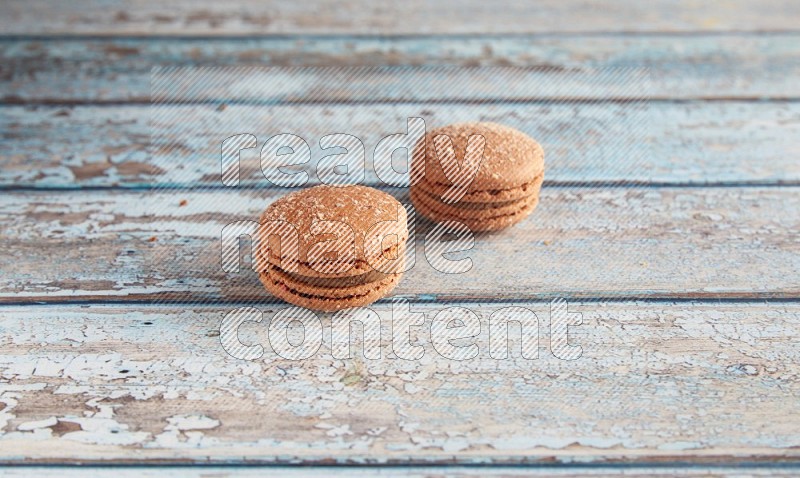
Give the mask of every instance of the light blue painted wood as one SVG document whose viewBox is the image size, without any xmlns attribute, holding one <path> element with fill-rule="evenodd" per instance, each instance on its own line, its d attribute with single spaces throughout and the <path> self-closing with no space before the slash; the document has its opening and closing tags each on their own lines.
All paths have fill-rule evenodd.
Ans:
<svg viewBox="0 0 800 478">
<path fill-rule="evenodd" d="M 605 462 L 715 465 L 722 461 L 788 463 L 794 467 L 747 467 L 748 475 L 794 474 L 798 462 L 798 369 L 797 196 L 795 188 L 603 188 L 605 182 L 684 184 L 796 184 L 800 58 L 796 2 L 623 2 L 599 7 L 560 0 L 504 5 L 480 1 L 457 8 L 431 2 L 351 3 L 351 8 L 309 7 L 308 2 L 175 2 L 166 13 L 163 2 L 31 2 L 12 0 L 0 4 L 0 30 L 11 35 L 242 35 L 305 34 L 291 38 L 181 39 L 108 38 L 0 39 L 0 97 L 7 103 L 44 104 L 149 101 L 151 66 L 378 65 L 534 66 L 535 92 L 510 84 L 497 99 L 562 99 L 562 105 L 494 106 L 477 115 L 518 125 L 547 144 L 550 183 L 581 182 L 589 187 L 545 188 L 541 209 L 518 228 L 477 241 L 474 272 L 455 281 L 419 267 L 409 273 L 399 291 L 431 316 L 444 306 L 464 305 L 485 316 L 507 302 L 543 309 L 543 302 L 525 302 L 560 295 L 668 297 L 680 302 L 574 303 L 585 319 L 578 335 L 587 355 L 567 364 L 548 355 L 534 366 L 520 361 L 455 364 L 435 355 L 427 362 L 336 360 L 323 354 L 304 364 L 241 363 L 219 350 L 218 324 L 227 307 L 148 307 L 139 301 L 208 300 L 269 302 L 252 276 L 230 281 L 212 264 L 219 227 L 227 216 L 257 214 L 279 191 L 144 192 L 18 191 L 0 196 L 0 301 L 17 301 L 25 307 L 0 307 L 0 463 L 59 463 L 434 463 L 487 464 Z M 214 185 L 217 160 L 212 154 L 178 155 L 174 163 L 152 163 L 148 154 L 147 105 L 55 107 L 2 107 L 0 188 L 189 187 Z M 638 118 L 618 103 L 564 105 L 564 92 L 575 93 L 574 69 L 649 67 L 656 120 L 642 139 L 654 154 L 636 158 L 619 153 L 641 150 L 629 128 Z M 592 476 L 657 472 L 667 476 L 741 473 L 730 467 L 670 466 L 656 468 L 412 468 L 412 474 Z M 375 84 L 346 84 L 338 99 L 433 100 L 459 98 L 446 76 L 429 78 L 414 91 L 386 74 Z M 47 468 L 0 469 L 10 474 L 152 474 L 262 473 L 250 468 Z M 353 107 L 332 109 L 337 125 L 389 124 L 408 113 L 400 106 L 378 113 L 367 108 L 343 122 Z M 194 153 L 217 142 L 190 122 L 171 125 Z M 291 474 L 405 474 L 402 468 L 306 469 L 279 470 Z M 606 80 L 583 92 L 584 99 L 619 99 L 631 93 Z M 792 299 L 782 303 L 689 303 L 690 297 L 747 299 L 771 297 Z M 431 105 L 431 116 L 441 122 L 475 112 L 471 107 Z M 354 33 L 466 34 L 466 36 L 359 38 Z M 318 76 L 300 76 L 310 83 L 294 92 L 300 100 L 327 83 Z M 125 301 L 127 306 L 66 306 L 62 302 Z M 533 33 L 537 35 L 481 37 L 470 33 Z M 675 104 L 674 99 L 715 99 L 715 103 Z M 468 99 L 486 99 L 494 89 L 476 89 Z M 325 122 L 304 126 L 312 136 L 324 131 Z M 255 340 L 260 332 L 249 328 L 244 337 Z M 457 301 L 491 299 L 491 305 Z M 386 316 L 385 301 L 373 306 Z M 313 33 L 345 35 L 326 39 Z"/>
<path fill-rule="evenodd" d="M 291 478 L 306 477 L 331 477 L 335 478 L 364 477 L 385 477 L 424 478 L 443 476 L 458 478 L 475 477 L 534 477 L 583 478 L 621 476 L 632 478 L 705 477 L 795 477 L 798 471 L 795 466 L 760 464 L 741 467 L 729 463 L 724 465 L 699 466 L 675 465 L 632 466 L 624 464 L 617 466 L 525 466 L 503 466 L 499 467 L 454 465 L 446 466 L 368 466 L 340 467 L 307 465 L 293 466 L 217 466 L 207 465 L 183 466 L 147 465 L 131 468 L 108 466 L 94 466 L 90 469 L 92 476 L 125 478 L 176 477 L 191 477 L 204 478 L 210 476 L 223 478 L 231 476 L 258 477 L 273 475 Z M 11 478 L 35 476 L 62 478 L 82 478 L 88 474 L 85 468 L 58 466 L 40 467 L 5 467 L 0 469 L 4 476 Z"/>
<path fill-rule="evenodd" d="M 215 107 L 152 108 L 148 106 L 22 108 L 6 107 L 0 121 L 0 130 L 5 146 L 1 152 L 0 187 L 78 188 L 83 187 L 221 187 L 220 145 L 225 138 L 238 133 L 253 133 L 258 139 L 258 148 L 241 152 L 241 186 L 270 187 L 260 170 L 259 149 L 270 136 L 287 131 L 302 136 L 312 148 L 312 162 L 305 168 L 316 183 L 316 164 L 323 154 L 318 139 L 335 131 L 352 134 L 362 139 L 367 153 L 364 184 L 381 184 L 373 169 L 372 153 L 381 137 L 405 131 L 408 116 L 423 117 L 428 129 L 461 120 L 491 120 L 519 128 L 537 139 L 544 146 L 546 158 L 546 184 L 797 184 L 800 179 L 797 140 L 800 135 L 800 106 L 796 103 L 705 102 L 701 103 L 604 104 L 406 105 L 229 106 L 222 111 Z"/>
<path fill-rule="evenodd" d="M 48 306 L 0 307 L 0 448 L 0 463 L 15 463 L 258 464 L 530 464 L 561 465 L 565 475 L 571 464 L 618 463 L 605 471 L 624 471 L 619 465 L 685 464 L 790 463 L 796 468 L 800 458 L 800 401 L 796 400 L 800 373 L 800 308 L 799 304 L 658 302 L 573 303 L 569 311 L 582 313 L 582 325 L 570 327 L 570 343 L 581 346 L 581 357 L 562 361 L 551 353 L 550 314 L 546 303 L 514 302 L 537 313 L 540 324 L 539 359 L 526 360 L 515 350 L 507 360 L 492 359 L 487 352 L 489 315 L 511 303 L 411 303 L 411 311 L 425 313 L 425 323 L 412 334 L 425 351 L 422 360 L 399 360 L 390 352 L 392 316 L 387 305 L 373 305 L 383 325 L 381 359 L 363 358 L 361 333 L 355 334 L 352 359 L 333 359 L 328 334 L 315 354 L 304 360 L 279 359 L 270 349 L 267 322 L 277 309 L 258 305 L 265 314 L 262 324 L 246 323 L 238 330 L 241 342 L 264 344 L 265 354 L 257 361 L 235 360 L 221 348 L 220 320 L 235 306 Z M 473 359 L 455 362 L 437 353 L 430 342 L 430 323 L 447 306 L 466 306 L 481 318 L 481 331 L 474 339 L 480 353 Z M 320 326 L 330 331 L 331 319 L 324 315 Z"/>
<path fill-rule="evenodd" d="M 379 37 L 316 37 L 212 39 L 124 39 L 0 40 L 0 54 L 4 73 L 0 78 L 0 96 L 8 102 L 150 101 L 150 71 L 154 66 L 209 67 L 258 66 L 372 66 L 392 65 L 519 66 L 540 68 L 540 84 L 569 80 L 576 68 L 648 68 L 650 72 L 650 95 L 655 98 L 798 98 L 800 87 L 794 79 L 800 74 L 800 33 L 780 33 L 762 35 L 609 35 L 416 37 L 383 38 Z M 626 92 L 598 82 L 588 94 L 592 97 L 603 98 Z M 553 95 L 540 86 L 529 97 Z M 432 83 L 422 92 L 431 93 L 440 86 Z M 365 91 L 362 85 L 354 84 L 351 89 Z"/>
<path fill-rule="evenodd" d="M 448 260 L 470 259 L 473 267 L 463 274 L 448 274 L 435 269 L 425 254 L 425 238 L 430 224 L 420 221 L 415 240 L 416 264 L 403 278 L 393 294 L 428 301 L 467 300 L 535 300 L 559 297 L 610 298 L 629 297 L 683 299 L 800 298 L 800 257 L 797 253 L 800 203 L 797 187 L 640 188 L 593 187 L 543 188 L 538 209 L 519 225 L 493 234 L 477 235 L 473 249 L 448 255 Z M 0 196 L 0 221 L 5 225 L 0 247 L 0 270 L 11 272 L 0 276 L 0 302 L 109 300 L 135 302 L 158 300 L 214 302 L 265 302 L 273 300 L 249 268 L 236 275 L 223 272 L 220 260 L 220 238 L 224 225 L 237 220 L 257 220 L 267 205 L 288 192 L 284 189 L 246 190 L 233 188 L 208 191 L 18 191 Z M 409 203 L 406 191 L 389 189 L 402 202 Z"/>
<path fill-rule="evenodd" d="M 173 0 L 167 10 L 159 0 L 82 0 L 74 2 L 42 1 L 32 7 L 24 0 L 9 0 L 0 5 L 0 31 L 15 34 L 171 35 L 204 35 L 345 34 L 449 34 L 604 32 L 754 32 L 796 29 L 800 10 L 793 0 L 763 0 L 757 3 L 746 0 L 727 0 L 723 2 L 697 2 L 690 0 L 653 0 L 645 3 L 635 0 L 618 0 L 612 4 L 574 0 L 539 0 L 534 7 L 525 2 L 502 0 L 491 2 L 472 0 L 461 2 L 456 9 L 451 2 L 412 0 L 400 3 L 378 4 L 369 0 L 351 0 L 342 5 L 319 0 L 307 2 L 270 2 L 247 0 L 229 0 L 223 3 Z"/>
</svg>

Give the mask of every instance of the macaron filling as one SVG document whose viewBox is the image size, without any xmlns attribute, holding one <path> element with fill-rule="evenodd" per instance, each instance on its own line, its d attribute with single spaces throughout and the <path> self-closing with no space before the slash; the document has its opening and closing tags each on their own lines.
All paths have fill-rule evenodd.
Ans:
<svg viewBox="0 0 800 478">
<path fill-rule="evenodd" d="M 339 281 L 352 277 L 358 277 L 371 272 L 377 269 L 382 270 L 385 265 L 395 260 L 404 253 L 407 239 L 407 232 L 401 239 L 383 250 L 380 255 L 376 254 L 372 260 L 368 261 L 357 258 L 352 261 L 353 265 L 350 269 L 341 273 L 332 273 L 320 272 L 308 262 L 298 260 L 296 270 L 287 273 L 297 274 L 299 277 L 318 278 L 322 277 L 334 279 Z M 281 256 L 270 250 L 268 254 L 269 257 L 268 262 L 282 270 L 283 262 Z M 319 267 L 319 263 L 313 264 L 318 268 L 325 268 Z"/>
<path fill-rule="evenodd" d="M 473 202 L 477 203 L 492 202 L 500 202 L 523 197 L 538 193 L 538 188 L 540 188 L 544 178 L 544 174 L 542 171 L 535 179 L 520 186 L 500 189 L 468 189 L 468 191 L 459 202 Z M 441 197 L 448 190 L 452 187 L 452 183 L 435 182 L 431 182 L 424 176 L 415 187 L 424 189 Z"/>
<path fill-rule="evenodd" d="M 438 201 L 437 197 L 425 191 L 411 190 L 412 200 L 417 202 L 418 206 L 424 209 L 423 213 L 436 221 L 453 220 L 464 222 L 468 226 L 477 230 L 481 230 L 480 223 L 507 218 L 513 218 L 522 214 L 527 214 L 533 211 L 538 204 L 538 196 L 530 196 L 517 200 L 503 203 L 483 204 L 465 203 L 447 204 Z M 495 204 L 502 204 L 502 206 L 495 206 Z"/>
</svg>

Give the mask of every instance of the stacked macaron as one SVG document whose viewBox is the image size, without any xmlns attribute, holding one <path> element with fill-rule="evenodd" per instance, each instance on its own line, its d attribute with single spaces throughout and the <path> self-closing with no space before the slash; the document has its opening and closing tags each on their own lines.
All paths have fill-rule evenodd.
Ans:
<svg viewBox="0 0 800 478">
<path fill-rule="evenodd" d="M 404 271 L 406 242 L 408 238 L 406 209 L 392 196 L 372 188 L 361 186 L 349 186 L 339 187 L 322 185 L 298 191 L 283 197 L 271 204 L 262 215 L 254 256 L 256 261 L 261 282 L 274 295 L 295 305 L 323 311 L 332 311 L 369 304 L 389 293 L 398 283 Z"/>
<path fill-rule="evenodd" d="M 493 231 L 513 225 L 525 218 L 536 208 L 544 175 L 544 153 L 540 145 L 529 136 L 513 128 L 489 122 L 455 124 L 432 130 L 417 146 L 425 151 L 415 151 L 412 173 L 411 199 L 416 211 L 437 222 L 452 220 L 463 223 L 473 231 Z M 477 170 L 469 171 L 468 163 L 473 161 Z M 452 162 L 453 153 L 458 164 Z"/>
</svg>

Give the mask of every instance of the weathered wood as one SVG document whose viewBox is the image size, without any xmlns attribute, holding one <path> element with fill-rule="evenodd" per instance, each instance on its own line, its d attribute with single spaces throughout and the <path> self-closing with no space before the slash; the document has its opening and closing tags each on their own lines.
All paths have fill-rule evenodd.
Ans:
<svg viewBox="0 0 800 478">
<path fill-rule="evenodd" d="M 372 169 L 372 153 L 381 137 L 405 131 L 408 116 L 421 116 L 430 128 L 460 120 L 493 120 L 524 130 L 540 141 L 545 148 L 547 165 L 546 184 L 599 182 L 681 184 L 794 184 L 800 181 L 800 164 L 796 138 L 800 137 L 800 103 L 763 103 L 717 102 L 705 103 L 600 104 L 523 104 L 467 105 L 463 104 L 251 106 L 233 105 L 226 108 L 191 106 L 158 109 L 144 106 L 5 108 L 0 118 L 0 133 L 6 146 L 0 154 L 0 187 L 46 187 L 67 188 L 97 186 L 185 188 L 222 185 L 220 178 L 220 145 L 225 138 L 238 133 L 255 133 L 260 148 L 274 133 L 291 132 L 305 138 L 312 149 L 312 161 L 307 168 L 312 182 L 317 182 L 315 165 L 321 156 L 318 139 L 333 132 L 346 132 L 362 139 L 367 153 L 365 184 L 380 184 Z M 241 152 L 241 184 L 245 186 L 269 186 L 260 169 L 258 148 Z M 151 132 L 158 148 L 151 148 Z"/>
<path fill-rule="evenodd" d="M 564 297 L 668 297 L 739 298 L 800 297 L 800 236 L 800 198 L 797 188 L 600 188 L 544 188 L 539 206 L 532 217 L 515 227 L 495 234 L 478 236 L 473 250 L 452 255 L 449 259 L 472 258 L 472 269 L 462 274 L 445 274 L 434 269 L 424 255 L 424 240 L 428 225 L 422 221 L 417 232 L 417 260 L 395 292 L 421 300 L 473 299 L 512 300 Z M 0 245 L 0 269 L 9 272 L 0 276 L 0 302 L 104 300 L 145 301 L 157 300 L 238 301 L 272 301 L 250 268 L 234 275 L 223 272 L 220 262 L 220 239 L 223 226 L 235 220 L 256 220 L 267 204 L 284 194 L 286 189 L 158 192 L 110 191 L 74 192 L 13 192 L 0 197 L 0 221 L 5 225 Z M 401 201 L 409 202 L 405 191 L 393 190 Z"/>
<path fill-rule="evenodd" d="M 320 4 L 234 0 L 215 5 L 181 0 L 167 9 L 153 1 L 1 2 L 0 32 L 21 37 L 0 39 L 0 100 L 30 107 L 2 107 L 0 188 L 10 189 L 0 196 L 0 302 L 23 304 L 0 306 L 0 464 L 384 464 L 554 464 L 554 468 L 412 467 L 418 474 L 603 476 L 613 474 L 723 476 L 739 471 L 719 464 L 747 463 L 749 475 L 795 475 L 800 465 L 800 355 L 796 345 L 800 339 L 800 198 L 795 187 L 751 187 L 800 183 L 797 140 L 800 135 L 798 2 L 633 2 L 606 4 L 547 0 L 535 6 L 470 1 L 459 8 L 432 2 Z M 313 144 L 332 129 L 362 135 L 369 152 L 382 133 L 397 133 L 414 110 L 434 124 L 461 118 L 499 120 L 530 132 L 547 146 L 549 183 L 537 213 L 517 228 L 476 239 L 469 273 L 449 276 L 430 267 L 421 241 L 430 225 L 420 223 L 417 262 L 396 292 L 429 316 L 419 336 L 427 350 L 417 362 L 393 358 L 385 329 L 383 359 L 334 359 L 328 345 L 303 363 L 277 359 L 265 341 L 266 321 L 286 304 L 273 301 L 249 270 L 233 277 L 220 271 L 218 239 L 224 223 L 253 218 L 284 190 L 264 189 L 252 155 L 244 160 L 244 190 L 222 188 L 218 182 L 220 132 L 254 124 L 261 143 L 274 130 L 295 129 Z M 161 116 L 157 109 L 117 103 L 150 101 L 151 66 L 380 65 L 529 66 L 527 84 L 508 81 L 499 96 L 494 85 L 450 91 L 455 76 L 436 72 L 410 90 L 396 72 L 351 85 L 308 73 L 291 75 L 289 100 L 302 102 L 328 87 L 322 100 L 406 102 L 400 105 L 186 106 Z M 533 309 L 541 319 L 540 359 L 489 359 L 487 320 L 492 311 L 511 305 Z M 479 358 L 459 363 L 436 354 L 425 334 L 436 311 L 457 305 L 474 309 L 483 319 Z M 645 297 L 645 302 L 574 301 L 570 310 L 583 312 L 583 324 L 570 330 L 584 354 L 576 361 L 560 361 L 550 352 L 548 303 L 528 300 L 558 297 Z M 242 326 L 243 341 L 265 343 L 267 358 L 251 362 L 232 359 L 220 345 L 219 323 L 226 311 L 254 303 L 266 312 L 265 323 Z M 615 78 L 585 81 L 587 71 L 624 67 L 649 67 L 652 105 L 648 122 L 624 99 L 642 94 Z M 198 97 L 175 96 L 178 100 L 284 101 L 274 90 L 231 90 L 225 81 Z M 253 468 L 189 468 L 91 469 L 114 475 L 263 473 Z M 272 469 L 286 475 L 400 474 L 400 468 Z M 88 187 L 219 188 L 215 191 L 12 191 L 19 188 L 77 188 Z M 87 470 L 64 468 L 0 468 L 0 473 L 83 475 Z M 54 38 L 46 35 L 200 35 L 194 38 Z M 157 126 L 155 162 L 150 156 L 150 112 Z M 372 306 L 385 320 L 391 311 L 388 300 Z M 508 79 L 476 68 L 473 78 Z M 686 302 L 690 299 L 736 298 L 731 302 Z M 609 467 L 563 467 L 578 462 L 601 463 Z M 72 108 L 63 105 L 86 102 L 115 104 Z M 81 304 L 88 301 L 127 302 L 122 306 Z M 716 102 L 676 104 L 674 100 L 712 99 Z M 709 183 L 736 187 L 674 187 Z M 491 39 L 462 33 L 502 33 Z M 388 33 L 410 37 L 358 37 Z M 436 104 L 456 99 L 474 104 Z"/>
<path fill-rule="evenodd" d="M 341 3 L 323 0 L 308 2 L 289 2 L 246 0 L 231 0 L 219 3 L 184 0 L 170 2 L 169 9 L 162 1 L 87 0 L 76 2 L 8 0 L 0 4 L 0 30 L 6 34 L 109 35 L 131 34 L 142 35 L 260 35 L 310 33 L 317 34 L 343 33 L 348 34 L 445 34 L 599 32 L 623 32 L 766 31 L 796 29 L 800 8 L 792 0 L 766 0 L 756 3 L 745 0 L 730 0 L 722 2 L 706 2 L 657 0 L 644 3 L 633 0 L 616 1 L 612 6 L 602 1 L 552 0 L 539 1 L 534 5 L 516 1 L 484 2 L 473 0 L 455 5 L 445 1 L 430 2 L 417 0 L 389 4 L 358 0 Z"/>
<path fill-rule="evenodd" d="M 250 466 L 216 466 L 210 465 L 188 466 L 138 466 L 133 468 L 93 466 L 90 471 L 93 477 L 143 478 L 156 477 L 189 477 L 206 478 L 210 476 L 222 478 L 231 476 L 258 477 L 269 475 L 293 478 L 300 477 L 328 477 L 339 478 L 380 476 L 384 477 L 427 478 L 444 476 L 457 478 L 468 477 L 534 477 L 582 478 L 617 476 L 632 478 L 668 478 L 685 476 L 710 478 L 775 477 L 793 477 L 797 475 L 797 468 L 782 465 L 712 466 L 672 466 L 666 465 L 644 466 L 602 466 L 594 467 L 583 464 L 579 466 L 503 466 L 499 467 L 450 465 L 440 466 L 391 467 L 362 465 L 356 466 L 284 466 L 268 465 L 264 467 Z M 26 477 L 84 478 L 87 473 L 87 468 L 50 466 L 27 466 L 23 467 L 0 467 L 0 473 L 9 478 Z"/>
<path fill-rule="evenodd" d="M 6 102 L 150 101 L 151 71 L 154 66 L 208 67 L 260 66 L 381 66 L 390 65 L 517 66 L 542 68 L 541 77 L 555 79 L 573 76 L 578 69 L 647 67 L 650 72 L 649 93 L 652 98 L 800 98 L 800 85 L 793 79 L 800 75 L 800 36 L 796 32 L 764 35 L 705 35 L 688 37 L 669 35 L 603 35 L 463 37 L 298 37 L 176 40 L 127 38 L 89 39 L 82 38 L 51 41 L 21 39 L 0 42 L 0 97 Z M 595 84 L 592 93 L 601 98 L 610 94 L 608 85 Z M 546 93 L 540 84 L 553 84 L 542 80 L 534 93 L 541 95 Z"/>
<path fill-rule="evenodd" d="M 375 305 L 384 327 L 381 359 L 365 359 L 358 332 L 352 359 L 334 359 L 329 338 L 310 359 L 296 361 L 278 358 L 269 346 L 268 321 L 278 309 L 263 306 L 264 322 L 243 324 L 238 333 L 242 342 L 263 344 L 266 353 L 256 361 L 236 360 L 225 353 L 220 343 L 220 321 L 231 307 L 135 307 L 94 306 L 2 307 L 0 315 L 0 461 L 7 463 L 134 462 L 149 463 L 554 463 L 599 462 L 647 463 L 798 462 L 800 458 L 800 350 L 800 305 L 796 303 L 570 303 L 570 311 L 582 313 L 583 325 L 570 327 L 571 341 L 582 348 L 582 356 L 570 361 L 557 359 L 551 352 L 547 303 L 513 303 L 537 313 L 540 323 L 539 359 L 525 360 L 517 351 L 507 360 L 490 359 L 488 352 L 488 315 L 510 304 L 412 304 L 412 310 L 426 313 L 426 324 L 412 334 L 425 351 L 421 360 L 398 360 L 391 351 L 389 307 Z M 429 326 L 436 312 L 459 305 L 472 309 L 482 320 L 481 332 L 475 339 L 480 354 L 471 360 L 456 361 L 441 357 L 431 345 Z M 322 316 L 323 330 L 330 331 L 330 317 Z"/>
</svg>

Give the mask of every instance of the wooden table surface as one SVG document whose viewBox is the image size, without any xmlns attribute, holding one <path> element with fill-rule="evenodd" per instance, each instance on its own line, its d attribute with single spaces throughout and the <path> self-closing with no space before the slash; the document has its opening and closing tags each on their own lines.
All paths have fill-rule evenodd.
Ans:
<svg viewBox="0 0 800 478">
<path fill-rule="evenodd" d="M 0 473 L 83 476 L 82 463 L 102 475 L 263 473 L 250 465 L 270 465 L 276 474 L 299 475 L 603 476 L 607 475 L 794 476 L 800 474 L 800 26 L 800 3 L 792 0 L 698 2 L 544 0 L 533 6 L 525 2 L 347 2 L 176 2 L 93 0 L 74 2 L 8 0 L 0 4 L 0 137 Z M 508 306 L 528 307 L 541 319 L 539 359 L 490 359 L 486 326 L 477 339 L 482 353 L 472 361 L 450 361 L 431 350 L 419 361 L 333 357 L 329 346 L 302 363 L 277 358 L 240 361 L 224 353 L 219 336 L 223 315 L 238 306 L 257 306 L 268 317 L 286 306 L 270 297 L 251 271 L 227 275 L 218 265 L 221 226 L 234 219 L 253 219 L 286 189 L 266 186 L 257 167 L 243 167 L 239 188 L 220 187 L 217 125 L 234 118 L 266 132 L 304 130 L 313 144 L 335 125 L 364 132 L 368 149 L 385 133 L 416 113 L 434 125 L 457 118 L 490 119 L 521 128 L 542 140 L 549 155 L 540 208 L 522 225 L 493 235 L 479 235 L 469 255 L 475 267 L 463 275 L 442 274 L 420 259 L 395 292 L 430 321 L 442 309 L 468 306 L 486 323 L 492 312 Z M 218 67 L 253 75 L 278 66 L 295 100 L 285 101 L 271 89 L 233 97 L 223 81 L 197 98 L 181 92 L 168 99 L 169 114 L 160 115 L 150 99 L 157 76 Z M 560 296 L 584 316 L 571 337 L 583 350 L 578 360 L 558 360 L 549 349 L 549 301 Z M 646 90 L 640 98 L 610 82 L 594 84 L 578 97 L 564 96 L 577 77 L 599 71 L 647 71 Z M 352 66 L 368 72 L 330 88 L 328 101 L 305 101 L 331 82 L 330 67 Z M 265 326 L 246 323 L 240 330 L 243 341 L 267 343 Z M 530 89 L 483 80 L 521 74 L 542 88 Z M 382 186 L 369 166 L 364 181 L 407 201 L 407 189 Z M 161 162 L 151 143 L 165 131 L 172 147 Z M 372 306 L 385 319 L 392 311 L 387 298 Z M 404 90 L 405 75 L 423 86 Z M 111 469 L 115 463 L 145 467 Z M 420 237 L 430 228 L 420 220 Z"/>
</svg>

